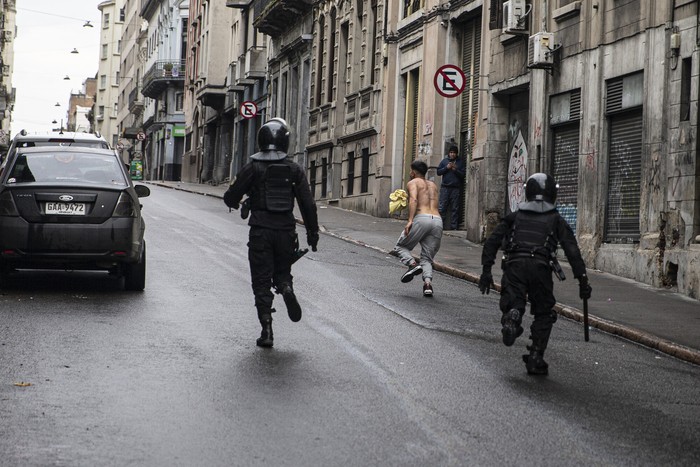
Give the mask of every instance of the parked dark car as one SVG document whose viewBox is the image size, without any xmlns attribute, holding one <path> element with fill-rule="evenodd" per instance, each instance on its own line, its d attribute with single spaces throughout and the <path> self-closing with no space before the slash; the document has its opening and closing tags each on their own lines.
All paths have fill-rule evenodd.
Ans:
<svg viewBox="0 0 700 467">
<path fill-rule="evenodd" d="M 58 131 L 29 133 L 25 130 L 20 130 L 11 141 L 10 145 L 6 154 L 0 160 L 3 160 L 7 157 L 11 157 L 18 148 L 36 147 L 43 146 L 56 146 L 87 147 L 105 149 L 110 149 L 109 144 L 100 133 L 94 133 Z"/>
<path fill-rule="evenodd" d="M 145 224 L 142 218 L 139 198 L 150 195 L 148 187 L 141 185 L 134 186 L 117 154 L 109 149 L 58 146 L 20 148 L 8 158 L 0 169 L 0 281 L 6 278 L 7 274 L 23 269 L 103 270 L 123 277 L 125 290 L 143 290 L 145 286 L 146 266 Z"/>
</svg>

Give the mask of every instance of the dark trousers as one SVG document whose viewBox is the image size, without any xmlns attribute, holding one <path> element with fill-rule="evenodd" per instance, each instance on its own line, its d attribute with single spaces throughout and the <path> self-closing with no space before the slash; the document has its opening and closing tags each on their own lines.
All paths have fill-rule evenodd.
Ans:
<svg viewBox="0 0 700 467">
<path fill-rule="evenodd" d="M 272 286 L 280 289 L 283 284 L 293 285 L 293 278 L 291 274 L 291 269 L 297 242 L 296 230 L 277 230 L 258 227 L 251 227 L 249 232 L 248 253 L 251 275 L 251 283 L 255 299 L 259 320 L 270 318 L 274 296 L 271 290 Z"/>
<path fill-rule="evenodd" d="M 524 313 L 527 300 L 531 303 L 530 313 L 535 317 L 530 328 L 533 341 L 539 338 L 545 347 L 553 325 L 557 318 L 556 312 L 552 309 L 556 302 L 553 292 L 553 281 L 551 267 L 542 260 L 532 259 L 519 259 L 507 262 L 502 279 L 502 289 L 500 301 L 500 309 L 504 313 L 514 308 Z"/>
<path fill-rule="evenodd" d="M 450 226 L 452 230 L 458 229 L 459 225 L 460 211 L 459 213 L 461 189 L 460 187 L 450 187 L 442 186 L 440 189 L 438 209 L 443 221 L 443 225 L 447 226 L 447 217 L 448 211 L 450 216 Z"/>
</svg>

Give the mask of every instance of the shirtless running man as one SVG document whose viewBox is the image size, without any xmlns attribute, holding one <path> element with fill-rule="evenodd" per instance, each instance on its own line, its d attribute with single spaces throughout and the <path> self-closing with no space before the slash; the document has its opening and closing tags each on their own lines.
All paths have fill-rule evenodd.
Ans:
<svg viewBox="0 0 700 467">
<path fill-rule="evenodd" d="M 424 179 L 428 169 L 426 162 L 416 160 L 411 163 L 410 180 L 407 185 L 409 201 L 409 208 L 408 221 L 394 248 L 402 263 L 408 267 L 408 271 L 403 274 L 401 281 L 405 283 L 410 282 L 414 276 L 421 274 L 424 282 L 423 289 L 423 296 L 432 297 L 433 293 L 432 282 L 434 257 L 440 247 L 443 228 L 442 220 L 438 210 L 438 189 L 434 182 Z M 411 253 L 411 251 L 419 242 L 421 246 L 420 263 L 416 262 Z"/>
</svg>

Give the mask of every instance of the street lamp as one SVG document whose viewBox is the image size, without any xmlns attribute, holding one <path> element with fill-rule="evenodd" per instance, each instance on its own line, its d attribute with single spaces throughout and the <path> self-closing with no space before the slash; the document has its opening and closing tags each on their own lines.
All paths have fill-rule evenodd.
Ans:
<svg viewBox="0 0 700 467">
<path fill-rule="evenodd" d="M 93 26 L 88 19 L 87 21 L 86 19 L 85 25 L 84 23 L 83 27 L 88 27 L 92 28 Z"/>
<path fill-rule="evenodd" d="M 77 49 L 78 48 L 75 48 L 69 53 L 73 54 L 77 54 L 79 53 Z"/>
<path fill-rule="evenodd" d="M 66 80 L 70 80 L 70 77 L 67 75 L 62 79 Z"/>
<path fill-rule="evenodd" d="M 55 105 L 56 107 L 60 107 L 60 103 L 58 101 Z"/>
</svg>

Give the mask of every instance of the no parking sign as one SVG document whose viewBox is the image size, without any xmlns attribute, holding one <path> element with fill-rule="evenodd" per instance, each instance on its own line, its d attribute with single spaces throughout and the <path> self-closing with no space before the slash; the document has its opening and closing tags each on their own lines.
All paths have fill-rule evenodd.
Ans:
<svg viewBox="0 0 700 467">
<path fill-rule="evenodd" d="M 434 79 L 434 86 L 438 93 L 444 97 L 450 98 L 459 96 L 465 88 L 466 82 L 466 78 L 464 73 L 461 68 L 455 65 L 448 64 L 439 68 L 435 74 Z"/>
<path fill-rule="evenodd" d="M 254 102 L 250 101 L 244 101 L 240 107 L 240 114 L 243 118 L 248 119 L 254 118 L 257 114 L 258 110 L 257 106 Z"/>
</svg>

